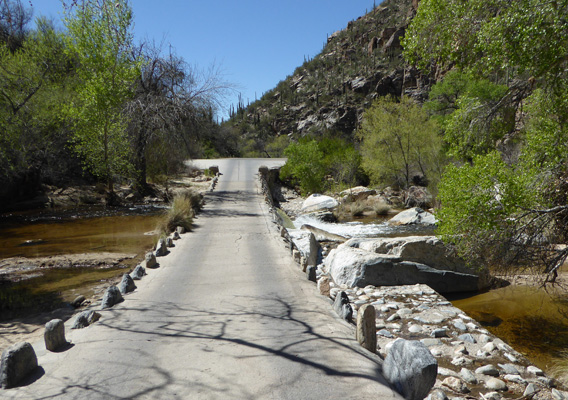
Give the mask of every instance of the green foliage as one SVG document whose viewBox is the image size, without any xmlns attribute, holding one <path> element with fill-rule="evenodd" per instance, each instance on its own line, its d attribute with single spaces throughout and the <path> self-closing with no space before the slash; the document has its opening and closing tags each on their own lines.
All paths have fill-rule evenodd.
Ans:
<svg viewBox="0 0 568 400">
<path fill-rule="evenodd" d="M 281 170 L 281 179 L 291 179 L 299 185 L 303 194 L 320 193 L 334 185 L 353 185 L 359 177 L 360 156 L 353 145 L 340 138 L 324 137 L 318 141 L 314 139 L 303 139 L 298 143 L 291 143 L 283 153 L 289 159 Z M 333 178 L 328 182 L 327 177 Z"/>
<path fill-rule="evenodd" d="M 78 82 L 76 89 L 77 99 L 66 108 L 66 115 L 74 121 L 74 148 L 83 157 L 86 167 L 96 176 L 106 179 L 111 192 L 113 175 L 126 172 L 130 169 L 129 144 L 126 131 L 127 121 L 123 112 L 126 101 L 133 96 L 134 81 L 139 74 L 139 62 L 131 59 L 132 41 L 132 11 L 127 1 L 112 2 L 104 0 L 85 0 L 66 13 L 65 22 L 68 32 L 66 40 L 68 54 L 77 59 L 78 65 L 76 71 Z"/>
<path fill-rule="evenodd" d="M 451 64 L 471 69 L 485 75 L 514 68 L 517 74 L 527 73 L 536 76 L 554 76 L 563 71 L 568 45 L 566 41 L 565 22 L 568 4 L 564 2 L 537 0 L 510 1 L 506 0 L 471 0 L 466 2 L 459 0 L 423 0 L 413 21 L 406 33 L 403 43 L 407 59 L 425 68 L 432 64 L 447 66 Z"/>
<path fill-rule="evenodd" d="M 286 163 L 282 168 L 280 173 L 281 179 L 288 179 L 292 178 L 298 183 L 303 194 L 315 193 L 322 192 L 324 188 L 325 166 L 324 168 L 324 155 L 320 150 L 317 141 L 313 140 L 307 141 L 303 140 L 298 143 L 293 143 L 288 146 L 284 152 L 284 154 L 288 159 Z"/>
<path fill-rule="evenodd" d="M 400 103 L 390 98 L 384 98 L 377 101 L 364 113 L 362 124 L 356 135 L 361 139 L 362 166 L 375 184 L 396 184 L 401 187 L 406 188 L 410 186 L 414 174 L 421 174 L 431 181 L 435 181 L 442 165 L 441 148 L 441 141 L 438 124 L 429 118 L 424 110 L 410 99 L 404 97 Z"/>
<path fill-rule="evenodd" d="M 515 118 L 515 109 L 511 106 L 501 106 L 500 103 L 508 92 L 507 86 L 492 83 L 488 80 L 476 78 L 473 74 L 462 73 L 457 70 L 453 70 L 446 75 L 442 81 L 434 85 L 429 95 L 429 100 L 424 107 L 432 112 L 441 123 L 445 131 L 445 141 L 448 145 L 449 155 L 462 160 L 470 160 L 474 155 L 486 153 L 495 149 L 496 143 L 508 133 L 514 130 Z"/>
</svg>

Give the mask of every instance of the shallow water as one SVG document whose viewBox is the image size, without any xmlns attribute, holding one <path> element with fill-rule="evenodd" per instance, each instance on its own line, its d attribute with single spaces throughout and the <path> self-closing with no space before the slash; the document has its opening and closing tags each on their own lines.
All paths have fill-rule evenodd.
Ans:
<svg viewBox="0 0 568 400">
<path fill-rule="evenodd" d="M 532 363 L 545 370 L 549 370 L 565 359 L 568 348 L 568 294 L 564 291 L 552 289 L 548 292 L 540 288 L 525 286 L 508 286 L 468 297 L 452 300 L 453 305 L 463 310 L 483 325 L 491 332 L 506 341 L 514 348 L 527 356 Z"/>
<path fill-rule="evenodd" d="M 0 259 L 19 257 L 33 258 L 67 254 L 92 253 L 115 253 L 141 255 L 154 245 L 156 235 L 154 231 L 160 217 L 160 208 L 141 208 L 108 210 L 97 208 L 80 208 L 54 212 L 48 211 L 0 215 Z M 34 269 L 29 272 L 23 271 L 18 272 L 19 283 L 0 279 L 0 321 L 33 313 L 49 311 L 73 300 L 79 294 L 89 297 L 93 294 L 94 287 L 109 279 L 117 278 L 126 271 L 126 264 L 109 268 L 96 266 L 59 268 L 57 267 Z"/>
<path fill-rule="evenodd" d="M 83 295 L 87 298 L 93 294 L 93 287 L 106 280 L 119 276 L 127 270 L 123 265 L 122 267 L 102 268 L 95 267 L 53 268 L 46 269 L 42 275 L 16 282 L 8 282 L 0 283 L 0 321 L 32 313 L 50 311 L 63 305 L 64 302 L 71 302 L 79 295 Z"/>
<path fill-rule="evenodd" d="M 132 253 L 136 254 L 153 245 L 155 238 L 153 233 L 159 218 L 159 210 L 152 209 L 143 214 L 135 213 L 131 210 L 121 210 L 117 215 L 107 215 L 92 217 L 85 217 L 78 213 L 59 215 L 46 215 L 42 217 L 10 214 L 0 216 L 0 259 L 17 256 L 28 257 L 37 257 L 64 254 L 103 252 Z"/>
</svg>

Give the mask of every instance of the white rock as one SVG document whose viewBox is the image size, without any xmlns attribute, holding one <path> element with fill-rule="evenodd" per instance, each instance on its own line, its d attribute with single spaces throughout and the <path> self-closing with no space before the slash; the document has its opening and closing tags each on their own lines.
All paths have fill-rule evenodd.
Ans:
<svg viewBox="0 0 568 400">
<path fill-rule="evenodd" d="M 527 372 L 533 374 L 537 376 L 544 376 L 544 372 L 540 369 L 535 366 L 530 366 L 528 367 L 527 368 Z"/>
<path fill-rule="evenodd" d="M 508 374 L 503 377 L 506 381 L 508 381 L 513 382 L 521 384 L 526 384 L 526 380 L 525 380 L 518 375 L 514 374 Z"/>
<path fill-rule="evenodd" d="M 340 204 L 334 198 L 327 196 L 319 194 L 312 194 L 302 203 L 301 213 L 305 214 L 325 210 L 330 210 L 335 208 Z"/>
<path fill-rule="evenodd" d="M 479 337 L 479 343 L 481 343 L 483 344 L 491 342 L 491 337 L 485 334 L 481 334 Z"/>
<path fill-rule="evenodd" d="M 485 382 L 485 387 L 491 390 L 505 391 L 508 389 L 506 384 L 502 380 L 495 378 L 491 378 Z"/>
<path fill-rule="evenodd" d="M 495 350 L 496 350 L 496 347 L 494 343 L 490 342 L 488 343 L 487 343 L 481 348 L 485 351 L 489 353 L 490 353 Z"/>
</svg>

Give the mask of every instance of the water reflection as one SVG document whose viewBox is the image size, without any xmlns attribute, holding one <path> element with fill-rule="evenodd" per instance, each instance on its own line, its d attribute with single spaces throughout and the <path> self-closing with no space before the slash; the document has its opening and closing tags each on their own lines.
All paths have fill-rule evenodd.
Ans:
<svg viewBox="0 0 568 400">
<path fill-rule="evenodd" d="M 78 211 L 61 215 L 46 214 L 41 216 L 11 215 L 0 216 L 0 259 L 18 256 L 29 257 L 52 256 L 50 255 L 103 252 L 138 253 L 153 244 L 154 238 L 150 233 L 155 229 L 159 216 L 159 210 L 151 209 L 142 214 L 139 209 L 136 213 L 128 210 L 121 210 L 119 214 L 101 216 L 96 212 L 81 216 Z"/>
<path fill-rule="evenodd" d="M 509 286 L 484 293 L 451 301 L 455 306 L 463 310 L 486 327 L 489 331 L 505 340 L 517 350 L 525 354 L 534 364 L 546 370 L 552 368 L 557 362 L 562 360 L 568 347 L 568 299 L 564 291 L 551 289 L 547 291 L 541 288 L 526 286 Z"/>
</svg>

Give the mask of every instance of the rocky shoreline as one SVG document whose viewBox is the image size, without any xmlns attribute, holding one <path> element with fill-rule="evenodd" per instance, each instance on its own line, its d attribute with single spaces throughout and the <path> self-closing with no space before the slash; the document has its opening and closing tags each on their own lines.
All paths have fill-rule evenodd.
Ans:
<svg viewBox="0 0 568 400">
<path fill-rule="evenodd" d="M 502 340 L 491 333 L 461 310 L 453 306 L 447 299 L 427 285 L 419 283 L 412 285 L 351 287 L 346 284 L 335 283 L 322 259 L 330 253 L 327 242 L 323 251 L 315 241 L 315 236 L 307 229 L 304 236 L 281 226 L 281 235 L 291 248 L 292 255 L 306 273 L 308 279 L 316 281 L 321 295 L 328 297 L 331 303 L 341 294 L 347 297 L 353 314 L 348 320 L 357 321 L 358 310 L 365 306 L 373 306 L 376 311 L 375 325 L 377 342 L 376 351 L 382 358 L 386 358 L 394 342 L 401 339 L 420 342 L 427 347 L 438 363 L 437 379 L 428 396 L 429 400 L 464 399 L 499 400 L 503 398 L 530 399 L 548 399 L 563 400 L 568 399 L 568 392 L 542 370 L 531 364 L 529 360 Z M 276 190 L 272 187 L 274 172 L 261 169 L 259 174 L 264 195 L 272 210 L 275 223 L 281 223 L 282 219 L 275 210 L 272 196 Z M 282 209 L 291 211 L 293 218 L 301 212 L 301 201 L 289 193 Z M 314 256 L 309 252 L 319 252 L 320 260 L 314 264 Z M 331 248 L 337 248 L 336 242 Z"/>
</svg>

